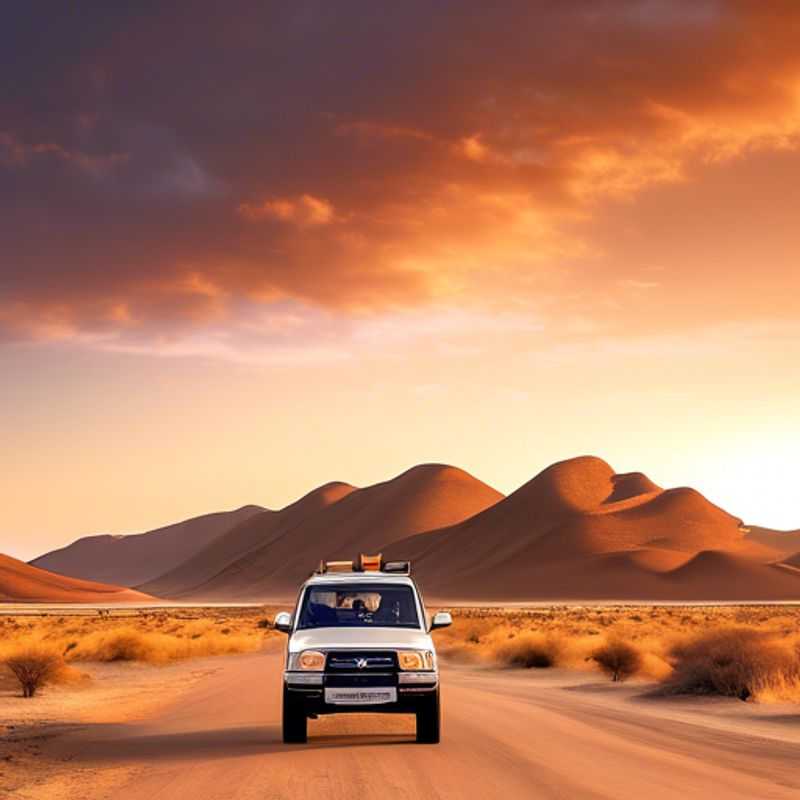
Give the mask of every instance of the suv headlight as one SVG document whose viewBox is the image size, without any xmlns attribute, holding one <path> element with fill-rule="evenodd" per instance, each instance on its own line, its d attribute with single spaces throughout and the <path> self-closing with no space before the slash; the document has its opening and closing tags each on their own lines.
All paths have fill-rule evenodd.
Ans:
<svg viewBox="0 0 800 800">
<path fill-rule="evenodd" d="M 399 670 L 408 671 L 434 670 L 434 664 L 433 653 L 428 650 L 402 650 L 397 652 Z"/>
<path fill-rule="evenodd" d="M 288 668 L 291 671 L 323 671 L 325 666 L 325 653 L 313 650 L 306 650 L 299 653 L 290 654 Z"/>
</svg>

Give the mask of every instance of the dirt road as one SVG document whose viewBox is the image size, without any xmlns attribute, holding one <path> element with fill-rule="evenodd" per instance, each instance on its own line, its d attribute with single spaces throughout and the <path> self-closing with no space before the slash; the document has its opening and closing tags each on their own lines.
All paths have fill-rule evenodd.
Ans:
<svg viewBox="0 0 800 800">
<path fill-rule="evenodd" d="M 280 657 L 276 653 L 227 659 L 220 669 L 183 695 L 181 702 L 145 722 L 90 726 L 52 743 L 50 755 L 72 762 L 81 774 L 80 796 L 124 800 L 266 800 L 273 798 L 426 800 L 430 798 L 601 798 L 658 800 L 662 798 L 797 798 L 800 794 L 800 713 L 728 701 L 646 699 L 642 687 L 619 687 L 573 673 L 516 672 L 455 668 L 444 669 L 444 723 L 442 744 L 435 746 L 413 744 L 413 721 L 404 717 L 331 717 L 311 723 L 308 745 L 284 746 L 280 740 Z M 72 797 L 66 789 L 48 796 Z"/>
</svg>

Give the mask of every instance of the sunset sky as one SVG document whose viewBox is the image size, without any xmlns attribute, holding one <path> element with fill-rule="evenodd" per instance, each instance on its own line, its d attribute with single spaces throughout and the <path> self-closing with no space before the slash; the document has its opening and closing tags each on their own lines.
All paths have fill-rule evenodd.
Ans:
<svg viewBox="0 0 800 800">
<path fill-rule="evenodd" d="M 20 3 L 5 9 L 0 27 L 0 500 L 0 551 L 27 558 L 91 532 L 136 532 L 197 514 L 252 503 L 278 508 L 328 479 L 369 485 L 426 460 L 454 463 L 508 493 L 553 461 L 585 453 L 602 456 L 619 471 L 642 470 L 662 486 L 690 485 L 747 522 L 782 528 L 800 528 L 800 5 L 794 0 L 665 0 L 290 2 Z"/>
</svg>

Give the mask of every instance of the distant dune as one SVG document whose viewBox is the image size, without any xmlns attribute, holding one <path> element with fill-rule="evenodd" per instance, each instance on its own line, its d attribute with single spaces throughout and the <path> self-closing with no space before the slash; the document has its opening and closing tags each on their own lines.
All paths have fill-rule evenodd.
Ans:
<svg viewBox="0 0 800 800">
<path fill-rule="evenodd" d="M 772 549 L 774 552 L 782 555 L 791 554 L 800 551 L 800 530 L 790 531 L 781 531 L 755 526 L 750 526 L 747 539 L 753 542 Z"/>
<path fill-rule="evenodd" d="M 132 584 L 148 594 L 184 600 L 261 600 L 293 597 L 297 587 L 321 559 L 354 558 L 360 551 L 413 561 L 413 570 L 429 598 L 453 601 L 605 600 L 704 601 L 745 600 L 800 600 L 800 531 L 782 533 L 761 528 L 744 528 L 742 521 L 712 503 L 696 490 L 684 487 L 663 489 L 641 472 L 618 474 L 600 457 L 582 456 L 551 465 L 507 497 L 462 470 L 441 464 L 419 465 L 388 481 L 361 489 L 342 482 L 326 483 L 278 512 L 251 506 L 226 514 L 210 515 L 143 535 L 121 538 L 91 537 L 36 560 L 36 565 L 56 561 L 61 571 Z"/>
<path fill-rule="evenodd" d="M 352 557 L 359 552 L 377 552 L 388 543 L 436 527 L 462 521 L 502 499 L 501 494 L 462 470 L 444 465 L 428 464 L 415 467 L 389 481 L 361 489 L 342 484 L 328 484 L 280 512 L 258 515 L 200 553 L 185 568 L 146 584 L 146 589 L 173 596 L 191 598 L 247 598 L 291 595 L 319 560 Z"/>
<path fill-rule="evenodd" d="M 800 600 L 800 572 L 796 575 L 784 570 L 715 551 L 688 557 L 683 553 L 654 550 L 638 550 L 600 554 L 561 562 L 530 565 L 525 572 L 525 583 L 515 574 L 498 578 L 487 576 L 477 591 L 473 579 L 442 585 L 423 562 L 416 562 L 415 571 L 429 599 L 447 602 L 520 602 L 537 600 L 566 601 L 590 600 L 676 602 Z"/>
<path fill-rule="evenodd" d="M 397 541 L 385 550 L 389 557 L 409 557 L 427 593 L 439 598 L 514 600 L 560 598 L 691 600 L 730 599 L 800 599 L 800 580 L 770 568 L 771 551 L 746 537 L 741 521 L 709 502 L 699 492 L 686 488 L 662 490 L 642 474 L 617 475 L 607 463 L 595 457 L 580 457 L 552 465 L 502 501 L 462 523 Z"/>
<path fill-rule="evenodd" d="M 800 569 L 800 552 L 798 552 L 789 557 L 785 559 L 781 563 L 794 568 Z"/>
<path fill-rule="evenodd" d="M 90 603 L 95 604 L 141 602 L 151 601 L 155 599 L 132 589 L 67 577 L 35 567 L 0 553 L 0 601 L 5 602 Z"/>
<path fill-rule="evenodd" d="M 292 531 L 305 520 L 355 491 L 355 487 L 339 482 L 332 482 L 319 487 L 292 504 L 279 511 L 265 510 L 244 520 L 178 566 L 155 579 L 140 586 L 141 590 L 158 595 L 172 597 L 189 594 L 205 587 L 231 565 Z"/>
<path fill-rule="evenodd" d="M 207 514 L 144 533 L 123 536 L 103 535 L 90 536 L 79 539 L 68 546 L 48 553 L 29 562 L 34 566 L 68 576 L 132 587 L 152 579 L 179 564 L 242 521 L 263 511 L 262 507 L 249 505 L 233 511 Z"/>
</svg>

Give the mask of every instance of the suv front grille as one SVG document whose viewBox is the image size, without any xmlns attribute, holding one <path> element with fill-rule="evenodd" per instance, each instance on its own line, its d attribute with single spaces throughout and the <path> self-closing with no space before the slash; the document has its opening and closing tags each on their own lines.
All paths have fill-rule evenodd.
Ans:
<svg viewBox="0 0 800 800">
<path fill-rule="evenodd" d="M 344 672 L 340 674 L 336 673 L 330 673 L 325 676 L 324 687 L 340 687 L 345 688 L 379 686 L 393 686 L 397 684 L 397 678 L 395 673 L 375 672 L 364 674 L 346 673 Z"/>
<path fill-rule="evenodd" d="M 397 655 L 391 651 L 334 651 L 327 654 L 326 672 L 342 672 L 365 673 L 378 670 L 385 672 L 395 672 L 397 668 Z"/>
</svg>

